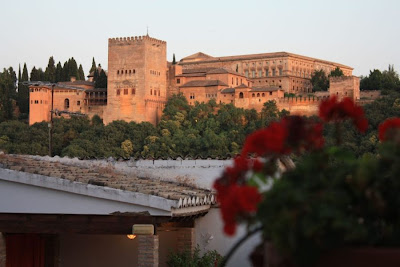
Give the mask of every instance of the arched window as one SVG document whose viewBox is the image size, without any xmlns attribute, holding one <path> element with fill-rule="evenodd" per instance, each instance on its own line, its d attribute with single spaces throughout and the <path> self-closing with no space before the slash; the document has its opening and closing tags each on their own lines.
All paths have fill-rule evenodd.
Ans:
<svg viewBox="0 0 400 267">
<path fill-rule="evenodd" d="M 262 93 L 262 97 L 265 97 L 265 93 Z"/>
<path fill-rule="evenodd" d="M 253 92 L 252 97 L 255 97 L 255 93 L 254 94 Z"/>
<path fill-rule="evenodd" d="M 68 98 L 64 100 L 64 109 L 69 109 L 69 99 Z"/>
<path fill-rule="evenodd" d="M 257 93 L 257 97 L 260 97 L 260 93 Z"/>
<path fill-rule="evenodd" d="M 243 97 L 243 92 L 240 92 L 239 94 L 239 98 L 243 98 L 244 96 Z"/>
<path fill-rule="evenodd" d="M 119 74 L 119 70 L 117 70 L 117 76 Z"/>
<path fill-rule="evenodd" d="M 152 88 L 150 91 L 150 95 L 152 95 Z"/>
</svg>

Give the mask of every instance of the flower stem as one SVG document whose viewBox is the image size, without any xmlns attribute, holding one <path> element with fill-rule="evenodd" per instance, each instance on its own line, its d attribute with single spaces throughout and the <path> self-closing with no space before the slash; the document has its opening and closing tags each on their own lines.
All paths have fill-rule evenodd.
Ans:
<svg viewBox="0 0 400 267">
<path fill-rule="evenodd" d="M 243 237 L 233 246 L 222 260 L 219 265 L 219 267 L 225 267 L 227 263 L 234 253 L 245 241 L 256 233 L 262 230 L 262 226 L 260 226 L 250 231 Z"/>
</svg>

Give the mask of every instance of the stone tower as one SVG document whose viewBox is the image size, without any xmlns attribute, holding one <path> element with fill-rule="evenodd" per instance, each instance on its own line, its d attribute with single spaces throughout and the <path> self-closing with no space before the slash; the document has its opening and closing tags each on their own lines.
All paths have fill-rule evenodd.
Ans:
<svg viewBox="0 0 400 267">
<path fill-rule="evenodd" d="M 167 75 L 166 42 L 147 36 L 115 38 L 109 39 L 108 50 L 108 72 L 107 107 L 104 113 L 104 123 L 107 124 L 115 120 L 120 120 L 140 122 L 147 121 L 156 124 L 160 117 L 166 101 Z"/>
</svg>

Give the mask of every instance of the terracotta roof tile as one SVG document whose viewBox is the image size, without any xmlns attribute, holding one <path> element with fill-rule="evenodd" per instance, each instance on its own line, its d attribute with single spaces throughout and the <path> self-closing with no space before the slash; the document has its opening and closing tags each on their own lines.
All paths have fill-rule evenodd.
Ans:
<svg viewBox="0 0 400 267">
<path fill-rule="evenodd" d="M 213 200 L 203 204 L 214 204 L 215 198 L 210 190 L 196 188 L 192 186 L 164 181 L 132 176 L 117 171 L 111 167 L 93 167 L 91 170 L 81 166 L 70 165 L 58 162 L 42 160 L 28 156 L 18 155 L 12 155 L 2 154 L 0 157 L 0 168 L 42 175 L 54 178 L 59 178 L 68 180 L 74 182 L 86 183 L 96 186 L 105 186 L 107 187 L 157 196 L 172 200 L 195 198 Z"/>
<path fill-rule="evenodd" d="M 228 85 L 219 80 L 194 80 L 196 81 L 191 81 L 181 86 L 181 88 L 188 87 L 202 87 L 219 86 L 226 86 Z"/>
</svg>

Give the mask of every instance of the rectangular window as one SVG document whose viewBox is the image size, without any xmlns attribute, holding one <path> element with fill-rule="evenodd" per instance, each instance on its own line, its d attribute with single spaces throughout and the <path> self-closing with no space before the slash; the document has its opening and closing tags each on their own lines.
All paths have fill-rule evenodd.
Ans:
<svg viewBox="0 0 400 267">
<path fill-rule="evenodd" d="M 180 84 L 180 79 L 177 79 L 177 84 Z"/>
<path fill-rule="evenodd" d="M 77 106 L 80 106 L 80 101 L 77 101 Z"/>
<path fill-rule="evenodd" d="M 279 68 L 279 76 L 282 76 L 283 74 L 283 72 L 281 68 Z"/>
<path fill-rule="evenodd" d="M 134 94 L 135 96 L 135 88 L 132 88 L 131 92 L 133 96 Z"/>
<path fill-rule="evenodd" d="M 272 76 L 275 76 L 276 72 L 275 74 L 275 69 L 272 69 Z"/>
<path fill-rule="evenodd" d="M 255 78 L 256 77 L 256 73 L 254 69 L 252 72 L 252 78 Z"/>
<path fill-rule="evenodd" d="M 249 75 L 249 73 L 247 69 L 245 72 L 245 76 L 248 77 Z"/>
<path fill-rule="evenodd" d="M 117 95 L 120 95 L 120 89 L 117 89 Z"/>
<path fill-rule="evenodd" d="M 265 76 L 268 77 L 269 75 L 269 70 L 265 70 Z"/>
<path fill-rule="evenodd" d="M 128 95 L 128 89 L 124 89 L 124 95 Z"/>
<path fill-rule="evenodd" d="M 272 92 L 269 92 L 270 97 L 272 94 Z"/>
<path fill-rule="evenodd" d="M 258 77 L 262 77 L 262 70 L 259 70 L 259 72 Z"/>
</svg>

